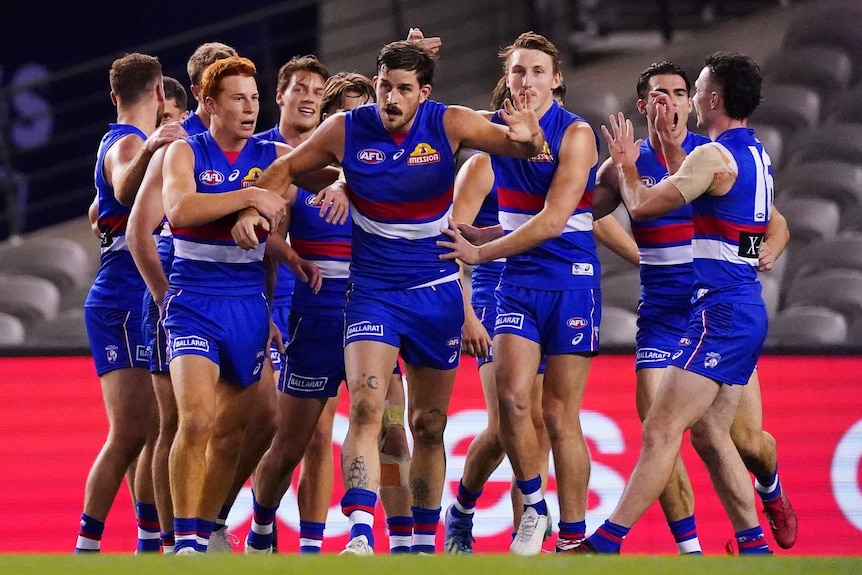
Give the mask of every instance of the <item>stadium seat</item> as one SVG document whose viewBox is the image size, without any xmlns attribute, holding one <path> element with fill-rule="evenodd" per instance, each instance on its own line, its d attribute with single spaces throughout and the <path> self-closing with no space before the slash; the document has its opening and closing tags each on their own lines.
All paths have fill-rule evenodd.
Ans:
<svg viewBox="0 0 862 575">
<path fill-rule="evenodd" d="M 848 320 L 854 321 L 862 317 L 862 270 L 831 269 L 818 273 L 798 278 L 789 285 L 785 299 L 785 308 L 800 306 L 819 306 L 826 307 L 845 315 Z"/>
<path fill-rule="evenodd" d="M 762 144 L 764 148 L 769 155 L 772 165 L 779 168 L 783 163 L 784 145 L 781 130 L 775 126 L 763 123 L 749 122 L 748 126 L 754 129 L 756 137 Z"/>
<path fill-rule="evenodd" d="M 766 342 L 766 346 L 801 346 L 835 344 L 844 344 L 848 331 L 847 321 L 841 313 L 824 307 L 814 306 L 798 306 L 783 310 L 770 319 L 769 329 Z"/>
<path fill-rule="evenodd" d="M 764 81 L 773 84 L 785 84 L 806 86 L 815 90 L 823 102 L 846 89 L 849 85 L 853 74 L 853 62 L 843 48 L 835 46 L 804 46 L 783 47 L 772 54 L 761 66 Z"/>
<path fill-rule="evenodd" d="M 842 235 L 846 234 L 849 235 L 858 233 L 862 233 L 862 204 L 852 209 L 842 212 L 841 216 L 839 229 Z"/>
<path fill-rule="evenodd" d="M 775 179 L 776 198 L 817 197 L 829 199 L 840 205 L 842 210 L 848 210 L 862 204 L 862 164 L 858 165 L 834 161 L 819 161 L 789 165 L 777 173 Z"/>
<path fill-rule="evenodd" d="M 90 258 L 81 245 L 71 240 L 63 238 L 27 238 L 21 245 L 8 247 L 0 251 L 0 268 L 5 273 L 22 274 L 44 278 L 54 283 L 62 291 L 87 284 L 92 279 L 90 271 Z"/>
<path fill-rule="evenodd" d="M 862 124 L 862 82 L 854 87 L 836 96 L 829 108 L 831 110 L 827 117 L 827 123 L 845 123 Z"/>
<path fill-rule="evenodd" d="M 852 58 L 854 78 L 862 78 L 862 36 L 859 32 L 862 19 L 862 4 L 855 0 L 837 0 L 832 2 L 813 2 L 789 22 L 783 41 L 784 47 L 817 46 L 827 46 L 842 48 Z"/>
<path fill-rule="evenodd" d="M 819 121 L 821 106 L 820 97 L 814 89 L 803 86 L 780 84 L 764 86 L 763 93 L 764 99 L 758 106 L 750 117 L 751 122 L 756 125 L 767 124 L 775 127 L 780 130 L 784 140 L 795 132 L 813 125 Z"/>
<path fill-rule="evenodd" d="M 825 160 L 831 160 L 858 164 L 862 166 L 862 124 L 844 123 L 832 123 L 813 126 L 793 134 L 788 142 L 783 156 L 787 166 L 795 163 Z"/>
<path fill-rule="evenodd" d="M 61 313 L 52 320 L 43 320 L 35 324 L 27 331 L 27 344 L 41 348 L 80 350 L 87 349 L 89 346 L 84 319 L 83 309 L 71 309 Z"/>
<path fill-rule="evenodd" d="M 783 197 L 776 203 L 782 215 L 786 218 L 790 234 L 790 242 L 795 246 L 802 246 L 814 240 L 833 239 L 837 235 L 841 219 L 841 212 L 838 204 L 827 198 L 809 197 Z"/>
<path fill-rule="evenodd" d="M 638 269 L 633 270 L 602 277 L 602 297 L 603 307 L 608 306 L 616 307 L 633 312 L 636 311 L 638 302 L 640 297 L 640 278 Z"/>
<path fill-rule="evenodd" d="M 781 285 L 779 279 L 775 276 L 771 275 L 771 272 L 758 272 L 758 278 L 762 286 L 762 290 L 761 294 L 767 309 L 768 316 L 771 318 L 777 313 L 780 303 L 780 295 Z"/>
<path fill-rule="evenodd" d="M 637 329 L 637 315 L 631 311 L 612 306 L 605 307 L 603 306 L 600 330 L 600 346 L 634 346 Z"/>
<path fill-rule="evenodd" d="M 60 293 L 57 287 L 46 279 L 32 276 L 22 275 L 0 274 L 0 311 L 18 317 L 26 326 L 41 320 L 56 318 L 59 309 Z"/>
<path fill-rule="evenodd" d="M 15 346 L 23 344 L 25 340 L 25 328 L 21 321 L 15 316 L 4 313 L 0 313 L 0 347 L 9 346 Z"/>
<path fill-rule="evenodd" d="M 788 278 L 789 283 L 794 283 L 801 278 L 831 270 L 850 270 L 862 273 L 862 238 L 856 237 L 837 237 L 833 239 L 814 241 L 792 255 L 792 276 Z"/>
</svg>

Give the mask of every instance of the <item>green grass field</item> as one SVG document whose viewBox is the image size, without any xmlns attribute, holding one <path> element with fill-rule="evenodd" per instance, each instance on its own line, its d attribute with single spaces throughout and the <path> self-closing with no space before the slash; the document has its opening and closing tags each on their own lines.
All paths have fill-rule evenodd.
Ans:
<svg viewBox="0 0 862 575">
<path fill-rule="evenodd" d="M 97 556 L 47 555 L 0 555 L 0 575 L 164 575 L 176 573 L 186 575 L 236 575 L 249 573 L 256 575 L 276 574 L 281 575 L 475 575 L 482 574 L 505 575 L 559 575 L 567 574 L 594 575 L 855 575 L 862 573 L 862 558 L 814 557 L 793 558 L 787 557 L 748 558 L 728 557 L 625 556 L 617 557 L 575 556 L 560 557 L 549 554 L 533 558 L 520 558 L 503 555 L 450 556 L 418 557 L 414 556 L 361 558 L 332 555 L 313 557 L 286 555 L 263 557 L 227 556 L 179 557 L 110 555 Z"/>
</svg>

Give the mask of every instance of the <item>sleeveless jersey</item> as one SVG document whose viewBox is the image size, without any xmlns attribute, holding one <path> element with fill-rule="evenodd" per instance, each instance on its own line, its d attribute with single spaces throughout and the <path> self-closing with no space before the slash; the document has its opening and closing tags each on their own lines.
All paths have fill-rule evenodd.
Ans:
<svg viewBox="0 0 862 575">
<path fill-rule="evenodd" d="M 169 286 L 200 293 L 219 295 L 248 295 L 261 293 L 265 290 L 263 260 L 266 232 L 259 231 L 260 244 L 256 249 L 246 251 L 237 246 L 231 236 L 231 229 L 236 220 L 234 213 L 214 221 L 195 227 L 177 228 L 172 226 L 175 254 Z M 248 140 L 232 165 L 208 131 L 191 137 L 186 140 L 192 148 L 195 158 L 194 173 L 198 193 L 222 193 L 253 185 L 257 178 L 277 158 L 274 143 L 256 139 Z"/>
<path fill-rule="evenodd" d="M 724 196 L 702 195 L 692 202 L 694 234 L 692 243 L 693 249 L 696 297 L 700 298 L 708 294 L 724 301 L 750 302 L 753 295 L 760 296 L 760 285 L 757 275 L 759 249 L 765 235 L 771 211 L 773 198 L 772 168 L 770 158 L 759 141 L 755 138 L 753 129 L 737 128 L 722 133 L 715 141 L 723 147 L 722 153 L 730 153 L 738 168 L 738 177 L 730 191 Z"/>
<path fill-rule="evenodd" d="M 174 255 L 174 249 L 171 229 L 165 217 L 158 232 L 157 243 L 157 247 L 162 266 L 167 276 L 169 277 Z M 196 135 L 208 131 L 199 117 L 192 111 L 181 123 L 183 127 L 190 136 Z"/>
<path fill-rule="evenodd" d="M 123 137 L 134 134 L 145 140 L 147 135 L 133 125 L 112 123 L 101 141 L 97 154 L 95 169 L 95 184 L 98 200 L 98 224 L 101 246 L 100 266 L 93 284 L 86 299 L 85 307 L 118 307 L 124 309 L 140 309 L 141 299 L 146 288 L 126 244 L 126 228 L 131 208 L 122 205 L 115 199 L 113 187 L 106 181 L 103 166 L 104 160 L 109 148 Z"/>
<path fill-rule="evenodd" d="M 377 106 L 372 104 L 356 108 L 347 113 L 345 120 L 345 147 L 342 165 L 349 186 L 353 224 L 351 280 L 356 286 L 374 289 L 407 289 L 458 279 L 458 265 L 453 261 L 440 260 L 438 256 L 448 250 L 437 246 L 435 241 L 447 239 L 439 230 L 449 224 L 447 218 L 451 216 L 455 170 L 455 160 L 442 122 L 446 105 L 430 100 L 419 105 L 411 130 L 402 138 L 387 131 L 381 122 Z"/>
<path fill-rule="evenodd" d="M 600 287 L 600 266 L 592 231 L 592 201 L 598 163 L 591 168 L 584 192 L 579 204 L 569 218 L 561 236 L 547 241 L 525 252 L 507 257 L 502 280 L 522 287 L 546 290 L 594 289 Z M 583 119 L 564 109 L 555 102 L 539 121 L 545 136 L 545 143 L 541 152 L 528 160 L 491 155 L 495 175 L 499 206 L 499 217 L 503 230 L 508 235 L 542 210 L 553 177 L 558 165 L 559 151 L 565 131 L 570 125 Z M 497 123 L 503 123 L 498 114 L 492 119 Z"/>
<path fill-rule="evenodd" d="M 292 247 L 304 259 L 314 262 L 320 270 L 323 280 L 320 292 L 315 295 L 307 284 L 300 282 L 296 284 L 291 304 L 293 312 L 301 316 L 307 316 L 343 319 L 348 278 L 350 270 L 352 225 L 350 219 L 340 225 L 329 223 L 319 216 L 319 207 L 313 204 L 314 194 L 300 188 L 297 199 L 291 210 L 290 234 Z"/>
<path fill-rule="evenodd" d="M 279 261 L 277 279 L 273 294 L 273 306 L 287 306 L 291 305 L 291 297 L 295 288 L 295 278 L 289 266 Z M 282 143 L 286 143 L 279 130 L 277 124 L 275 127 L 255 135 L 255 138 Z"/>
<path fill-rule="evenodd" d="M 505 263 L 505 257 L 474 266 L 471 278 L 471 284 L 474 300 L 487 299 L 494 300 L 494 290 L 499 282 Z M 489 193 L 485 198 L 473 223 L 476 227 L 489 227 L 498 225 L 498 206 L 496 186 L 493 186 Z"/>
<path fill-rule="evenodd" d="M 691 205 L 686 205 L 653 220 L 640 222 L 631 220 L 631 229 L 639 250 L 641 286 L 642 297 L 652 302 L 672 306 L 680 305 L 687 307 L 691 300 L 694 282 L 691 244 L 693 232 Z M 664 159 L 652 146 L 647 138 L 642 144 L 636 165 L 642 180 L 648 188 L 668 178 L 668 172 Z M 689 132 L 681 145 L 687 154 L 700 145 L 710 142 L 707 137 Z"/>
</svg>

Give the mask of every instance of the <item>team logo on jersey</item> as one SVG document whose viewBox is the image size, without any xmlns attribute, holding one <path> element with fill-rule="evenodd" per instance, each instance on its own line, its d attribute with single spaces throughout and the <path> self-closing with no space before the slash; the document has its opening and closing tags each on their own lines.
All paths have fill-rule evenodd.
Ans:
<svg viewBox="0 0 862 575">
<path fill-rule="evenodd" d="M 410 154 L 407 161 L 408 165 L 413 166 L 440 162 L 440 153 L 425 142 L 420 142 Z"/>
<path fill-rule="evenodd" d="M 224 175 L 220 172 L 216 170 L 208 170 L 201 173 L 199 177 L 200 182 L 206 185 L 214 186 L 219 185 L 223 183 L 225 179 Z"/>
<path fill-rule="evenodd" d="M 555 160 L 549 148 L 547 141 L 546 140 L 543 144 L 542 150 L 536 155 L 529 159 L 530 162 L 554 162 Z"/>
<path fill-rule="evenodd" d="M 671 355 L 669 352 L 655 348 L 642 348 L 637 351 L 636 361 L 639 363 L 653 363 L 666 361 Z"/>
<path fill-rule="evenodd" d="M 587 326 L 588 324 L 587 320 L 583 318 L 578 317 L 574 317 L 567 320 L 567 326 L 574 329 L 580 329 Z"/>
<path fill-rule="evenodd" d="M 704 361 L 704 367 L 709 368 L 715 368 L 721 360 L 721 354 L 714 352 L 707 352 L 706 357 Z"/>
<path fill-rule="evenodd" d="M 383 330 L 383 324 L 373 324 L 369 321 L 363 321 L 347 326 L 346 335 L 346 339 L 357 336 L 364 335 L 369 335 L 381 337 L 384 335 Z"/>
<path fill-rule="evenodd" d="M 324 377 L 320 378 L 311 377 L 295 374 L 291 374 L 287 382 L 287 388 L 299 392 L 313 392 L 323 390 L 327 382 L 327 378 Z"/>
<path fill-rule="evenodd" d="M 587 276 L 593 276 L 595 270 L 593 264 L 589 263 L 572 263 L 572 275 Z"/>
<path fill-rule="evenodd" d="M 381 151 L 376 149 L 363 149 L 357 153 L 357 159 L 362 162 L 368 164 L 378 164 L 383 162 L 386 158 L 385 154 Z"/>
<path fill-rule="evenodd" d="M 174 352 L 185 350 L 195 350 L 209 352 L 209 342 L 205 339 L 199 336 L 183 336 L 174 338 L 171 347 Z"/>
<path fill-rule="evenodd" d="M 107 360 L 111 363 L 115 363 L 118 359 L 118 347 L 115 345 L 110 345 L 105 347 L 106 356 Z"/>
<path fill-rule="evenodd" d="M 521 330 L 523 329 L 524 315 L 521 313 L 505 313 L 501 314 L 498 314 L 495 321 L 495 328 L 500 327 L 509 327 Z"/>
<path fill-rule="evenodd" d="M 642 174 L 641 179 L 645 186 L 649 187 L 653 187 L 657 182 L 655 178 L 651 176 L 643 176 Z"/>
<path fill-rule="evenodd" d="M 241 182 L 241 187 L 243 188 L 250 187 L 255 185 L 257 179 L 262 175 L 263 171 L 262 169 L 255 167 L 250 169 L 248 173 L 243 178 Z"/>
<path fill-rule="evenodd" d="M 756 233 L 740 232 L 739 237 L 739 243 L 738 256 L 745 258 L 759 258 L 760 247 L 764 239 L 764 233 Z"/>
</svg>

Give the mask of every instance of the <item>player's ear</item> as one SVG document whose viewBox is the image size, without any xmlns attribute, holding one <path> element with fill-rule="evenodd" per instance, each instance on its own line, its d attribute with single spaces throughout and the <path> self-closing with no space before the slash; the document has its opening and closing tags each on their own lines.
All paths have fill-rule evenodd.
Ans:
<svg viewBox="0 0 862 575">
<path fill-rule="evenodd" d="M 432 90 L 432 86 L 430 84 L 426 84 L 420 87 L 420 103 L 421 103 L 428 99 L 430 95 Z"/>
</svg>

